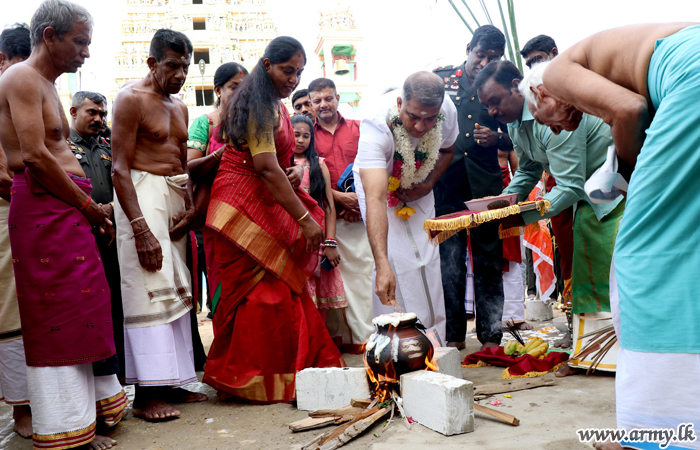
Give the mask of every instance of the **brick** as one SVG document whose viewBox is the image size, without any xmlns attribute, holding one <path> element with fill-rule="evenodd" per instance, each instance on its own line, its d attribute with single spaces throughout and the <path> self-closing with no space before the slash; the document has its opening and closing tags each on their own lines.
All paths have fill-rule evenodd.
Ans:
<svg viewBox="0 0 700 450">
<path fill-rule="evenodd" d="M 473 384 L 468 381 L 440 373 L 428 371 L 416 371 L 401 376 L 401 394 L 403 401 L 403 407 L 407 415 L 417 422 L 433 430 L 448 436 L 474 431 L 473 390 Z"/>
<path fill-rule="evenodd" d="M 297 373 L 296 378 L 297 406 L 299 410 L 313 411 L 321 409 L 334 409 L 349 405 L 352 398 L 370 398 L 370 389 L 366 369 L 345 367 L 347 368 L 307 368 Z"/>
<path fill-rule="evenodd" d="M 435 347 L 434 350 L 433 362 L 438 366 L 437 372 L 452 376 L 457 378 L 462 379 L 462 372 L 461 363 L 462 359 L 459 350 L 453 347 Z"/>
</svg>

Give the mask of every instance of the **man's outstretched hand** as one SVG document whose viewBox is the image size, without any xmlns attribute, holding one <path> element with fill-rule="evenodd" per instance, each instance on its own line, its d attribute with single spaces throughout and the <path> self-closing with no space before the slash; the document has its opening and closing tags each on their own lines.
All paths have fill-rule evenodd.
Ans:
<svg viewBox="0 0 700 450">
<path fill-rule="evenodd" d="M 396 304 L 396 298 L 395 294 L 396 288 L 396 280 L 388 261 L 381 263 L 377 263 L 377 268 L 375 292 L 377 295 L 381 303 L 385 305 L 392 306 Z"/>
</svg>

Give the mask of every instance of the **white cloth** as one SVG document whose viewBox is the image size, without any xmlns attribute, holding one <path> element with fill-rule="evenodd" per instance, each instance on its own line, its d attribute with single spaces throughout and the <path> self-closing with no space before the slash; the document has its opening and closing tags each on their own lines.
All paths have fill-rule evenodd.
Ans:
<svg viewBox="0 0 700 450">
<path fill-rule="evenodd" d="M 637 352 L 620 348 L 617 354 L 616 389 L 616 405 L 617 427 L 629 430 L 635 428 L 675 428 L 682 423 L 693 423 L 696 437 L 700 428 L 700 403 L 694 400 L 700 397 L 700 385 L 697 381 L 700 370 L 700 354 Z M 620 320 L 619 298 L 613 257 L 610 274 L 610 301 L 614 327 L 619 339 Z M 686 442 L 675 444 L 687 448 L 700 449 L 700 438 L 693 442 Z"/>
<path fill-rule="evenodd" d="M 342 278 L 348 304 L 347 308 L 335 310 L 328 310 L 327 325 L 332 336 L 341 336 L 344 344 L 358 347 L 349 350 L 359 350 L 359 346 L 364 344 L 374 330 L 372 323 L 373 313 L 373 299 L 372 273 L 374 261 L 365 226 L 362 222 L 349 223 L 342 219 L 337 221 L 336 230 L 336 235 L 341 262 L 338 268 Z"/>
<path fill-rule="evenodd" d="M 440 269 L 440 258 L 438 248 L 429 243 L 428 236 L 423 229 L 424 220 L 436 217 L 433 192 L 407 205 L 415 209 L 416 213 L 408 220 L 402 220 L 395 215 L 395 208 L 387 207 L 388 225 L 387 250 L 390 266 L 397 280 L 396 297 L 404 311 L 416 313 L 424 326 L 438 335 L 438 340 L 444 343 L 446 326 L 444 298 Z M 392 174 L 395 149 L 393 136 L 388 126 L 387 121 L 400 93 L 399 89 L 382 96 L 378 113 L 372 117 L 363 120 L 361 124 L 358 152 L 353 169 L 356 190 L 364 222 L 366 223 L 366 208 L 365 195 L 359 171 L 361 169 L 386 169 L 388 174 Z M 447 148 L 453 145 L 459 133 L 456 107 L 446 94 L 440 111 L 445 117 L 442 127 L 441 148 Z M 381 304 L 377 296 L 373 293 L 374 315 L 395 312 L 392 307 Z M 373 287 L 376 282 L 376 268 L 373 277 Z M 418 139 L 411 138 L 414 145 L 418 145 Z"/>
<path fill-rule="evenodd" d="M 197 381 L 194 365 L 193 347 L 189 314 L 167 324 L 146 327 L 124 329 L 125 345 L 125 374 L 127 383 L 137 383 L 142 386 L 172 386 L 177 387 Z"/>
<path fill-rule="evenodd" d="M 20 328 L 21 328 L 13 267 L 9 235 L 8 220 L 10 203 L 5 200 L 0 198 L 0 342 L 8 340 L 21 339 Z"/>
<path fill-rule="evenodd" d="M 185 209 L 186 186 L 188 178 L 187 174 L 170 177 L 159 176 L 143 171 L 132 169 L 131 175 L 141 211 L 146 223 L 160 244 L 163 256 L 162 269 L 156 272 L 148 272 L 140 265 L 133 237 L 132 227 L 120 204 L 115 192 L 115 216 L 117 231 L 117 245 L 119 257 L 125 328 L 145 327 L 164 324 L 183 316 L 192 308 L 192 297 L 190 285 L 190 273 L 186 266 L 186 236 L 175 242 L 170 241 L 169 230 L 173 225 L 172 218 Z"/>
<path fill-rule="evenodd" d="M 616 149 L 614 145 L 608 147 L 607 158 L 601 167 L 595 171 L 585 183 L 584 190 L 593 203 L 608 203 L 614 201 L 622 194 L 628 190 L 628 184 L 618 172 L 618 163 Z"/>
<path fill-rule="evenodd" d="M 29 394 L 27 384 L 27 368 L 22 337 L 18 339 L 4 342 L 0 342 L 0 399 L 11 405 L 20 405 L 29 404 Z"/>
<path fill-rule="evenodd" d="M 502 321 L 505 322 L 512 320 L 516 322 L 525 320 L 524 293 L 522 275 L 519 263 L 509 261 L 509 272 L 503 272 L 504 302 Z"/>
<path fill-rule="evenodd" d="M 470 258 L 468 250 L 466 253 L 466 258 L 467 276 L 465 294 L 465 310 L 468 315 L 475 315 L 475 308 L 474 304 L 475 302 L 474 279 L 474 275 Z"/>
<path fill-rule="evenodd" d="M 92 363 L 69 366 L 49 367 L 27 367 L 27 376 L 32 412 L 32 421 L 35 448 L 66 448 L 89 443 L 94 437 L 97 413 L 97 402 L 111 397 L 122 396 L 124 401 L 116 414 L 117 420 L 108 422 L 115 425 L 126 406 L 125 395 L 115 375 L 94 377 Z"/>
</svg>

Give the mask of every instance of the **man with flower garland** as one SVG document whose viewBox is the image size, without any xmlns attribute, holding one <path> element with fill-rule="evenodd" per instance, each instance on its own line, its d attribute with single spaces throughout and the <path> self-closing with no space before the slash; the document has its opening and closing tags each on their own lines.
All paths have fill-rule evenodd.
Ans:
<svg viewBox="0 0 700 450">
<path fill-rule="evenodd" d="M 445 172 L 453 157 L 453 146 L 458 134 L 457 111 L 453 103 L 446 100 L 442 80 L 430 72 L 417 72 L 407 78 L 402 89 L 389 92 L 382 97 L 380 111 L 361 122 L 358 153 L 353 169 L 358 199 L 363 219 L 366 224 L 375 262 L 375 270 L 373 278 L 375 315 L 393 312 L 396 308 L 417 314 L 422 324 L 444 345 L 445 339 L 445 305 L 440 270 L 440 251 L 429 243 L 428 236 L 423 230 L 423 221 L 435 217 L 434 185 Z"/>
<path fill-rule="evenodd" d="M 490 117 L 479 101 L 473 85 L 476 77 L 482 68 L 492 61 L 501 59 L 505 48 L 505 38 L 502 32 L 492 25 L 485 25 L 476 29 L 470 42 L 467 46 L 467 59 L 462 65 L 439 68 L 434 71 L 444 82 L 443 86 L 458 111 L 459 134 L 455 144 L 454 158 L 451 164 L 435 187 L 435 201 L 438 216 L 466 210 L 464 202 L 483 197 L 500 195 L 502 188 L 502 173 L 498 158 L 498 149 L 509 150 L 513 148 L 505 125 L 500 127 L 496 120 Z M 477 312 L 476 323 L 477 337 L 484 346 L 499 346 L 502 338 L 502 322 L 504 296 L 502 276 L 503 260 L 503 244 L 499 238 L 497 225 L 485 224 L 471 231 L 470 253 L 474 275 L 475 306 Z M 440 245 L 441 265 L 446 302 L 448 346 L 464 349 L 468 318 L 465 309 L 467 233 L 463 231 Z"/>
</svg>

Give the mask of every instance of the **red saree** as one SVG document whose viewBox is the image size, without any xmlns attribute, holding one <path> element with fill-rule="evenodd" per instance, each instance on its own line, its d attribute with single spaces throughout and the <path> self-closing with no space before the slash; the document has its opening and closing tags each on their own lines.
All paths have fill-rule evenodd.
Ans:
<svg viewBox="0 0 700 450">
<path fill-rule="evenodd" d="M 304 285 L 314 270 L 318 260 L 316 252 L 305 252 L 305 240 L 295 219 L 275 201 L 259 175 L 255 172 L 250 152 L 229 147 L 224 154 L 212 189 L 206 224 L 215 249 L 214 258 L 221 287 L 221 299 L 214 315 L 214 325 L 217 331 L 209 353 L 203 381 L 218 390 L 221 397 L 235 397 L 258 403 L 288 402 L 296 399 L 295 373 L 307 367 L 341 367 L 345 365 Z M 280 123 L 275 131 L 275 145 L 279 164 L 284 169 L 289 167 L 295 146 L 293 129 L 286 108 L 282 106 L 280 110 Z M 297 190 L 297 195 L 316 222 L 322 221 L 323 211 L 309 195 Z"/>
</svg>

